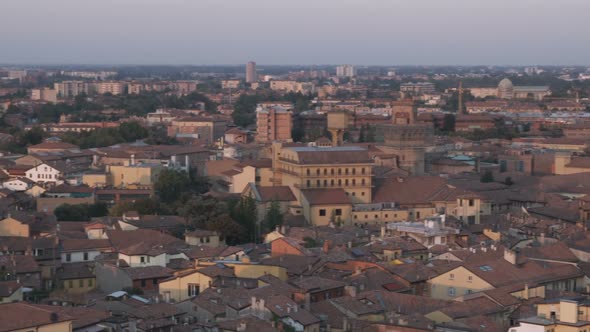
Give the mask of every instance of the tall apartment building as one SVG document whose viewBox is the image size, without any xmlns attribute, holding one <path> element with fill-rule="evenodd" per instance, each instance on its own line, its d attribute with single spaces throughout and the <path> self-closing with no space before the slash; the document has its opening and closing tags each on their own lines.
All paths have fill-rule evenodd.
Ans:
<svg viewBox="0 0 590 332">
<path fill-rule="evenodd" d="M 290 141 L 292 140 L 291 132 L 292 128 L 292 112 L 288 109 L 279 106 L 265 107 L 259 106 L 256 111 L 257 121 L 257 133 L 256 140 L 259 142 Z"/>
<path fill-rule="evenodd" d="M 338 77 L 349 77 L 351 78 L 356 76 L 356 68 L 352 65 L 347 64 L 345 65 L 341 65 L 336 67 L 336 73 Z"/>
<path fill-rule="evenodd" d="M 413 83 L 402 83 L 400 86 L 400 91 L 402 92 L 414 94 L 418 94 L 433 93 L 436 91 L 434 83 L 428 82 L 415 82 Z"/>
<path fill-rule="evenodd" d="M 42 88 L 44 89 L 32 89 L 31 92 L 31 99 L 34 100 L 38 100 L 50 102 L 57 103 L 57 91 L 54 89 Z"/>
<path fill-rule="evenodd" d="M 77 96 L 81 94 L 89 94 L 90 90 L 89 84 L 85 82 L 81 81 L 64 81 L 62 82 L 58 82 L 54 83 L 54 88 L 57 92 L 58 97 L 65 98 L 69 98 Z"/>
<path fill-rule="evenodd" d="M 125 93 L 125 83 L 119 82 L 97 82 L 99 83 L 94 83 L 96 86 L 96 90 L 98 94 L 104 94 L 109 93 L 113 95 L 117 95 Z"/>
<path fill-rule="evenodd" d="M 249 83 L 253 83 L 257 81 L 256 67 L 256 63 L 252 61 L 251 61 L 247 63 L 246 68 L 246 82 Z"/>
<path fill-rule="evenodd" d="M 223 136 L 226 130 L 226 124 L 225 120 L 215 118 L 203 117 L 188 117 L 186 118 L 176 119 L 171 122 L 167 129 L 168 136 L 179 138 L 192 138 L 201 140 L 206 144 L 213 144 L 215 141 Z"/>
<path fill-rule="evenodd" d="M 279 91 L 288 93 L 291 92 L 298 92 L 304 94 L 308 94 L 314 92 L 314 84 L 307 82 L 300 82 L 288 80 L 270 80 L 270 89 L 275 91 Z"/>
</svg>

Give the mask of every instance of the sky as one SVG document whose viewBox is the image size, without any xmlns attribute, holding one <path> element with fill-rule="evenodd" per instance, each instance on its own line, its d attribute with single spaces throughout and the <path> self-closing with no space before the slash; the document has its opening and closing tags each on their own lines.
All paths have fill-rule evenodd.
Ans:
<svg viewBox="0 0 590 332">
<path fill-rule="evenodd" d="M 189 0 L 0 0 L 0 64 L 164 64 L 209 65 L 242 64 L 252 60 L 262 65 L 311 65 L 348 63 L 363 65 L 590 65 L 590 0 Z"/>
</svg>

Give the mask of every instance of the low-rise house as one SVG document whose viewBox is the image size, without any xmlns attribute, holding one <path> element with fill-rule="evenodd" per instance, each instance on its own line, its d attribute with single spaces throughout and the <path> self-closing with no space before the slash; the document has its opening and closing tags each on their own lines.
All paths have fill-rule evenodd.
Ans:
<svg viewBox="0 0 590 332">
<path fill-rule="evenodd" d="M 5 236 L 33 237 L 38 236 L 51 235 L 57 225 L 55 216 L 42 213 L 28 213 L 14 212 L 9 214 L 6 218 L 0 220 L 0 235 Z"/>
<path fill-rule="evenodd" d="M 347 225 L 351 223 L 352 209 L 352 202 L 346 191 L 342 189 L 335 189 L 327 188 L 325 189 L 305 189 L 301 190 L 302 197 L 301 200 L 301 205 L 303 209 L 303 214 L 307 222 L 312 225 L 321 226 L 325 226 L 331 224 L 343 224 Z"/>
<path fill-rule="evenodd" d="M 590 306 L 586 299 L 580 298 L 562 298 L 537 304 L 537 312 L 535 316 L 519 319 L 518 325 L 510 328 L 510 332 L 541 331 L 583 331 L 590 328 Z"/>
<path fill-rule="evenodd" d="M 61 313 L 59 307 L 55 307 L 43 305 L 38 305 L 19 302 L 20 303 L 12 303 L 0 304 L 0 331 L 5 332 L 33 331 L 44 332 L 72 332 L 72 323 L 75 318 L 71 316 Z"/>
<path fill-rule="evenodd" d="M 61 241 L 61 260 L 62 264 L 94 261 L 100 254 L 111 251 L 111 245 L 109 240 L 103 239 L 68 239 Z"/>
<path fill-rule="evenodd" d="M 83 262 L 81 263 L 77 263 L 65 264 L 58 268 L 56 272 L 56 279 L 59 285 L 66 293 L 73 294 L 84 294 L 96 288 L 96 277 L 94 273 L 94 263 Z"/>
<path fill-rule="evenodd" d="M 214 231 L 203 230 L 201 229 L 197 229 L 192 231 L 185 234 L 185 241 L 188 245 L 197 246 L 203 246 L 218 247 L 223 244 L 218 233 Z"/>
<path fill-rule="evenodd" d="M 181 234 L 184 230 L 186 224 L 186 220 L 183 217 L 171 215 L 155 215 L 131 216 L 127 212 L 118 222 L 120 229 L 128 231 L 128 230 L 147 229 L 154 230 L 170 234 Z"/>
<path fill-rule="evenodd" d="M 197 296 L 202 292 L 211 287 L 215 281 L 222 277 L 234 277 L 234 273 L 233 269 L 223 264 L 216 264 L 211 266 L 201 267 L 176 273 L 171 277 L 160 282 L 159 289 L 160 293 L 166 300 L 170 300 L 174 302 L 180 302 Z"/>
<path fill-rule="evenodd" d="M 4 188 L 13 191 L 17 191 L 21 192 L 29 190 L 35 183 L 35 182 L 25 177 L 16 177 L 18 178 L 11 179 L 6 181 L 2 183 L 2 188 Z"/>
<path fill-rule="evenodd" d="M 5 303 L 9 303 L 23 301 L 23 287 L 19 282 L 14 280 L 8 281 L 0 281 L 0 304 Z"/>
<path fill-rule="evenodd" d="M 30 168 L 26 171 L 26 177 L 32 181 L 37 183 L 50 184 L 59 184 L 63 183 L 64 172 L 63 171 L 64 166 L 50 165 L 46 163 L 43 163 Z"/>
<path fill-rule="evenodd" d="M 277 203 L 280 211 L 284 215 L 289 213 L 291 206 L 297 205 L 297 200 L 289 186 L 260 186 L 253 183 L 249 183 L 242 193 L 242 197 L 252 197 L 256 202 L 257 206 L 258 220 L 263 220 L 265 217 L 267 212 L 273 203 Z"/>
<path fill-rule="evenodd" d="M 118 259 L 124 261 L 129 267 L 138 267 L 155 266 L 166 267 L 171 259 L 181 258 L 188 259 L 181 249 L 188 247 L 182 240 L 157 231 L 144 229 L 138 229 L 129 231 L 107 231 L 107 235 L 113 247 L 114 252 L 118 254 Z"/>
<path fill-rule="evenodd" d="M 43 286 L 41 269 L 39 265 L 35 260 L 33 256 L 25 255 L 0 255 L 0 270 L 4 280 L 18 281 L 23 286 L 28 288 L 39 289 Z"/>
<path fill-rule="evenodd" d="M 310 276 L 308 277 L 304 277 L 291 281 L 291 284 L 297 288 L 293 295 L 293 299 L 297 302 L 305 306 L 309 307 L 309 303 L 318 302 L 329 299 L 337 298 L 345 295 L 344 288 L 345 290 L 345 283 L 337 280 L 330 279 L 314 276 Z"/>
<path fill-rule="evenodd" d="M 537 284 L 543 286 L 548 290 L 567 291 L 575 291 L 584 287 L 582 271 L 576 266 L 569 263 L 561 263 L 532 260 L 519 256 L 513 251 L 505 248 L 502 252 L 496 248 L 487 253 L 477 255 L 473 255 L 464 262 L 460 263 L 454 268 L 444 272 L 428 281 L 431 297 L 441 299 L 452 299 L 461 296 L 514 284 Z"/>
<path fill-rule="evenodd" d="M 160 266 L 126 267 L 122 266 L 119 262 L 114 263 L 110 262 L 102 262 L 98 261 L 96 265 L 95 271 L 97 286 L 101 291 L 109 293 L 131 288 L 139 289 L 144 292 L 158 292 L 158 286 L 159 282 L 170 277 L 174 271 L 168 268 Z"/>
<path fill-rule="evenodd" d="M 427 218 L 422 222 L 412 222 L 390 223 L 387 225 L 388 229 L 392 231 L 397 235 L 406 236 L 410 237 L 428 248 L 437 245 L 445 245 L 449 243 L 454 243 L 455 236 L 459 234 L 460 230 L 452 227 L 447 227 L 445 223 L 445 214 L 440 216 Z"/>
</svg>

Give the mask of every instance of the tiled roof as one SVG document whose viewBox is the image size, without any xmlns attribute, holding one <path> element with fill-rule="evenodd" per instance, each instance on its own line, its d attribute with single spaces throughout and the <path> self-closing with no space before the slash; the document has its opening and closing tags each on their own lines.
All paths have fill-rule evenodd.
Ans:
<svg viewBox="0 0 590 332">
<path fill-rule="evenodd" d="M 129 276 L 133 280 L 163 278 L 169 277 L 173 274 L 173 270 L 165 267 L 157 266 L 146 266 L 144 267 L 133 267 L 125 268 L 124 270 Z"/>
<path fill-rule="evenodd" d="M 41 305 L 37 305 L 20 302 L 21 303 L 14 303 L 0 304 L 0 332 L 5 332 L 18 330 L 33 329 L 40 326 L 60 322 L 71 321 L 75 319 L 68 315 L 59 313 L 59 307 Z"/>
<path fill-rule="evenodd" d="M 289 186 L 275 186 L 273 187 L 269 186 L 265 187 L 261 186 L 256 186 L 256 190 L 259 192 L 260 198 L 262 202 L 277 201 L 295 201 L 296 199 L 291 190 Z"/>
<path fill-rule="evenodd" d="M 165 253 L 172 253 L 176 252 L 181 248 L 186 247 L 185 243 L 181 240 L 172 236 L 153 230 L 142 229 L 139 229 L 131 231 L 107 231 L 108 237 L 114 249 L 119 252 L 129 255 L 145 255 L 156 256 Z"/>
<path fill-rule="evenodd" d="M 338 204 L 340 205 L 351 204 L 351 200 L 343 189 L 339 188 L 327 188 L 325 189 L 302 189 L 301 191 L 310 205 L 325 205 Z"/>
</svg>

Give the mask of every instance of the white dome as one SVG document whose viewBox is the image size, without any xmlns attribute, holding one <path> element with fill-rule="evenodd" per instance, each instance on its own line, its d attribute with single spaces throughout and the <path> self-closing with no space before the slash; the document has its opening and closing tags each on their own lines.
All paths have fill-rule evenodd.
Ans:
<svg viewBox="0 0 590 332">
<path fill-rule="evenodd" d="M 511 89 L 513 88 L 513 84 L 512 83 L 508 78 L 503 78 L 505 79 L 501 80 L 498 86 L 499 89 Z"/>
</svg>

